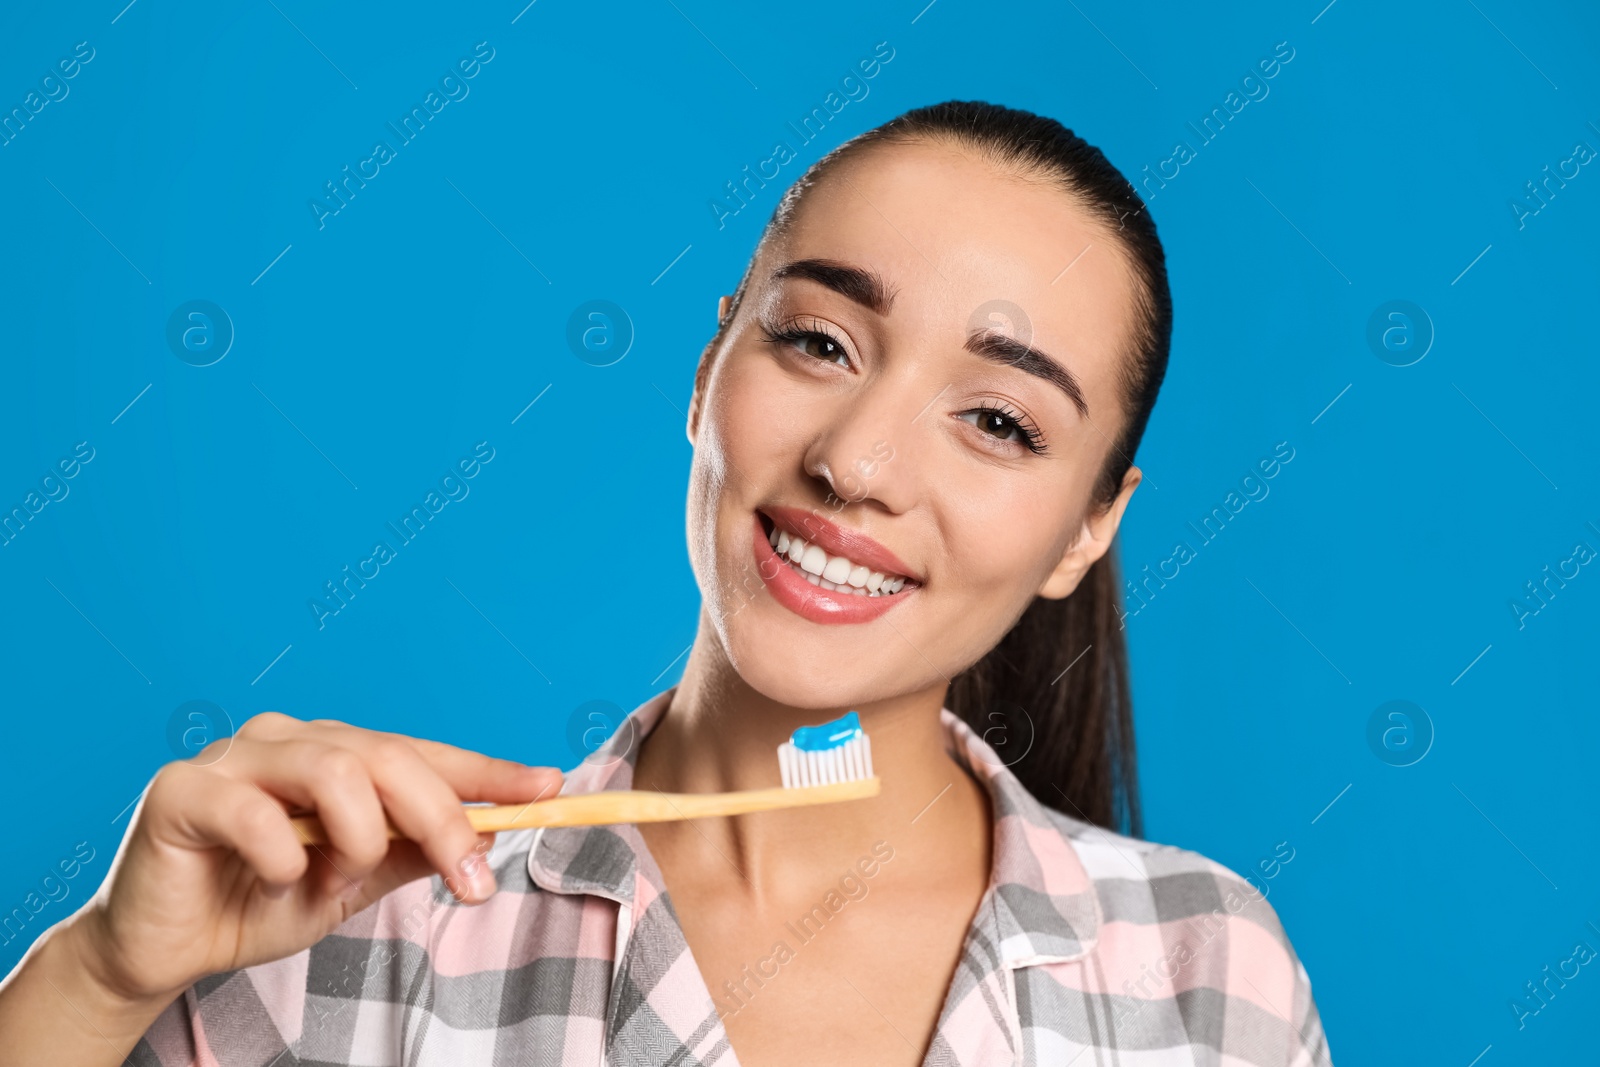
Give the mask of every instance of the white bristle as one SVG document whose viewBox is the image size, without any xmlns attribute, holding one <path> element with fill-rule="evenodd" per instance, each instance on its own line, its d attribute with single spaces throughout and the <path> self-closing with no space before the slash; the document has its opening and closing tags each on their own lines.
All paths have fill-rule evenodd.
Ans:
<svg viewBox="0 0 1600 1067">
<path fill-rule="evenodd" d="M 803 788 L 871 778 L 873 774 L 869 740 L 864 734 L 835 748 L 822 751 L 803 751 L 786 741 L 777 749 L 783 788 Z"/>
</svg>

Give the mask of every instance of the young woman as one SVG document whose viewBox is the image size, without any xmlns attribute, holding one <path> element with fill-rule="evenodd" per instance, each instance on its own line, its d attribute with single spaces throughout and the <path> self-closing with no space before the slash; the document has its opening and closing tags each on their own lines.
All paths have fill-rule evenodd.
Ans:
<svg viewBox="0 0 1600 1067">
<path fill-rule="evenodd" d="M 694 448 L 687 513 L 688 551 L 704 600 L 682 683 L 642 705 L 600 751 L 568 775 L 337 723 L 263 714 L 196 760 L 164 767 L 145 796 L 106 885 L 90 904 L 39 942 L 0 991 L 0 1024 L 12 1062 L 60 1064 L 847 1064 L 1329 1064 L 1308 978 L 1268 903 L 1242 879 L 1200 855 L 1122 835 L 1139 833 L 1127 671 L 1111 542 L 1141 473 L 1131 463 L 1166 367 L 1172 314 L 1162 248 L 1141 200 L 1101 153 L 1052 120 L 982 103 L 949 103 L 910 112 L 833 150 L 784 195 L 700 360 L 686 429 Z M 883 787 L 873 800 L 716 820 L 514 832 L 490 844 L 473 833 L 459 805 L 612 788 L 705 792 L 776 785 L 776 747 L 797 727 L 859 710 Z M 296 807 L 319 812 L 333 845 L 301 847 L 285 814 Z M 387 841 L 386 815 L 411 841 Z"/>
</svg>

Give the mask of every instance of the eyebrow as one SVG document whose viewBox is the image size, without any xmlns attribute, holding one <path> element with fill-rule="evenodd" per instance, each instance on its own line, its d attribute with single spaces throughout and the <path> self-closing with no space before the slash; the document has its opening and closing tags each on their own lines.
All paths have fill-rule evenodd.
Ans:
<svg viewBox="0 0 1600 1067">
<path fill-rule="evenodd" d="M 1055 385 L 1065 393 L 1082 416 L 1088 417 L 1088 407 L 1078 379 L 1061 363 L 1037 349 L 991 329 L 970 335 L 964 346 L 968 352 L 990 361 L 1011 366 Z M 773 279 L 804 278 L 818 283 L 883 316 L 889 313 L 895 296 L 880 275 L 873 271 L 826 259 L 812 258 L 792 262 L 774 270 Z"/>
<path fill-rule="evenodd" d="M 992 330 L 985 330 L 971 334 L 965 344 L 966 350 L 985 359 L 1011 366 L 1055 385 L 1065 393 L 1083 417 L 1088 417 L 1088 407 L 1078 379 L 1063 365 L 1039 350 L 1006 335 Z"/>
<path fill-rule="evenodd" d="M 802 259 L 778 268 L 772 275 L 773 279 L 802 278 L 816 282 L 883 316 L 889 314 L 895 295 L 877 272 L 826 259 Z"/>
</svg>

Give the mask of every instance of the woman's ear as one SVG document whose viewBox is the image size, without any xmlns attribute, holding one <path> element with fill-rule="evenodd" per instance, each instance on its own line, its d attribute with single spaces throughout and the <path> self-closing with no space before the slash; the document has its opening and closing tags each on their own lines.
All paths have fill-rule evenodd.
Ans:
<svg viewBox="0 0 1600 1067">
<path fill-rule="evenodd" d="M 1086 517 L 1077 537 L 1040 588 L 1038 595 L 1050 599 L 1063 599 L 1075 590 L 1090 567 L 1106 554 L 1114 538 L 1126 507 L 1135 489 L 1142 479 L 1142 472 L 1135 466 L 1131 466 L 1124 476 L 1121 488 L 1109 506 L 1099 511 L 1093 511 Z"/>
<path fill-rule="evenodd" d="M 715 344 L 716 337 L 720 335 L 731 304 L 731 296 L 723 295 L 719 297 L 717 308 L 717 329 L 712 341 L 702 353 L 701 364 L 697 371 L 694 387 L 691 395 L 686 423 L 686 434 L 691 446 L 695 443 L 698 428 L 700 400 L 712 354 L 711 346 Z"/>
</svg>

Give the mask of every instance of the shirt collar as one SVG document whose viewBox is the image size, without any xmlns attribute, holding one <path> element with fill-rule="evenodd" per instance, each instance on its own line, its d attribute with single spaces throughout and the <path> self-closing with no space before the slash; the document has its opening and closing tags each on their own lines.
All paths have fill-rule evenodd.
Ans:
<svg viewBox="0 0 1600 1067">
<path fill-rule="evenodd" d="M 1024 787 L 992 747 L 955 714 L 944 708 L 940 715 L 950 753 L 987 791 L 990 802 L 993 848 L 990 885 L 973 922 L 994 944 L 999 964 L 1008 968 L 1069 961 L 1086 955 L 1095 945 L 1102 919 L 1096 889 L 1067 830 L 1074 821 L 1046 807 Z M 635 825 L 543 828 L 536 834 L 527 863 L 533 883 L 550 892 L 594 894 L 632 907 L 641 873 L 659 889 L 660 875 Z M 658 723 L 671 702 L 672 688 L 651 698 L 628 716 L 610 738 L 564 778 L 562 794 L 631 789 L 640 742 Z"/>
<path fill-rule="evenodd" d="M 997 945 L 1001 965 L 1009 968 L 1070 961 L 1086 955 L 1096 944 L 1102 919 L 1097 890 L 1067 829 L 1075 822 L 1045 806 L 1023 785 L 995 750 L 958 716 L 946 708 L 940 713 L 951 755 L 988 791 L 991 811 L 993 852 L 990 886 L 973 924 L 987 929 Z"/>
<path fill-rule="evenodd" d="M 528 871 L 533 883 L 550 892 L 593 894 L 632 907 L 640 871 L 655 872 L 655 867 L 635 824 L 614 824 L 601 826 L 547 827 L 537 831 L 528 859 Z M 674 689 L 668 689 L 645 702 L 621 722 L 609 738 L 563 778 L 562 796 L 631 788 L 640 741 L 651 731 L 669 706 Z"/>
</svg>

